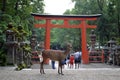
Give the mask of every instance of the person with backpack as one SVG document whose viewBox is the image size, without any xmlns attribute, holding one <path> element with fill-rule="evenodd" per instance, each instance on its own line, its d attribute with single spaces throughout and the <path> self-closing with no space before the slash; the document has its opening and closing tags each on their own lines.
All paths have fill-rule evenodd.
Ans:
<svg viewBox="0 0 120 80">
<path fill-rule="evenodd" d="M 79 68 L 81 63 L 81 55 L 82 55 L 81 51 L 77 51 L 74 53 L 75 61 L 75 69 Z"/>
</svg>

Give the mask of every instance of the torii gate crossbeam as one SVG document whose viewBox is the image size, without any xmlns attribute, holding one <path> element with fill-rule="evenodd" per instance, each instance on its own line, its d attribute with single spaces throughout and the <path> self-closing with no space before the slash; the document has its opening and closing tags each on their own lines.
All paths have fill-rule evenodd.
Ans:
<svg viewBox="0 0 120 80">
<path fill-rule="evenodd" d="M 45 42 L 45 49 L 50 49 L 50 29 L 52 28 L 56 28 L 54 27 L 59 28 L 81 28 L 82 40 L 82 56 L 83 64 L 88 64 L 89 62 L 89 58 L 87 48 L 86 33 L 86 28 L 96 28 L 96 25 L 89 25 L 85 22 L 88 20 L 97 20 L 97 18 L 101 16 L 101 14 L 89 15 L 54 15 L 40 14 L 33 13 L 30 15 L 33 15 L 35 20 L 44 20 L 47 22 L 44 24 L 35 24 L 33 25 L 37 28 L 44 28 L 46 29 Z M 70 25 L 69 22 L 71 20 L 78 20 L 82 22 L 78 25 Z M 57 24 L 53 24 L 52 25 L 51 20 L 63 20 L 63 24 L 59 24 L 55 25 Z"/>
</svg>

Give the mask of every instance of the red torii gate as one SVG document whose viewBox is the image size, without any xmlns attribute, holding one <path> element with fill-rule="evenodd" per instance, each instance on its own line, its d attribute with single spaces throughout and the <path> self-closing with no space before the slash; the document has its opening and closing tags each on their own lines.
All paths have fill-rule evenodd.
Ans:
<svg viewBox="0 0 120 80">
<path fill-rule="evenodd" d="M 46 28 L 45 43 L 45 49 L 50 49 L 50 32 L 51 28 L 56 28 L 54 27 L 59 28 L 81 28 L 82 42 L 82 56 L 83 64 L 88 64 L 89 62 L 89 58 L 87 49 L 86 34 L 86 28 L 96 28 L 96 25 L 89 25 L 85 22 L 88 20 L 97 20 L 97 18 L 101 16 L 101 14 L 89 15 L 55 15 L 41 14 L 32 13 L 31 15 L 33 15 L 35 20 L 44 20 L 46 21 L 45 24 L 35 24 L 33 25 L 37 28 Z M 69 22 L 71 20 L 79 20 L 82 22 L 78 25 L 70 25 Z M 53 24 L 52 25 L 51 20 L 63 20 L 63 24 Z"/>
</svg>

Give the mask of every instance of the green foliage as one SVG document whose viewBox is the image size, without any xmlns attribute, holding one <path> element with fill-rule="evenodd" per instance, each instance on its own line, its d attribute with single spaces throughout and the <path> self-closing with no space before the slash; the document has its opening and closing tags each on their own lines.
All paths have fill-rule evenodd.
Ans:
<svg viewBox="0 0 120 80">
<path fill-rule="evenodd" d="M 3 41 L 0 41 L 0 66 L 5 66 L 6 64 L 6 50 L 5 50 Z"/>
<path fill-rule="evenodd" d="M 23 68 L 27 68 L 27 65 L 23 62 L 19 64 L 15 70 L 19 71 L 23 69 Z"/>
<path fill-rule="evenodd" d="M 80 46 L 80 41 L 81 43 L 80 36 L 80 29 L 63 29 L 57 28 L 53 28 L 51 31 L 51 42 L 52 44 L 50 45 L 56 44 L 54 43 L 59 44 L 61 45 L 59 46 L 64 46 L 65 43 L 69 42 L 73 44 L 73 48 L 74 47 Z"/>
<path fill-rule="evenodd" d="M 12 22 L 14 27 L 14 28 L 11 29 L 16 32 L 16 37 L 18 37 L 18 39 L 22 39 L 23 37 L 24 41 L 28 41 L 31 35 L 31 30 L 32 32 L 34 25 L 33 27 L 34 19 L 31 15 L 32 12 L 37 13 L 43 13 L 44 9 L 44 7 L 43 9 L 44 5 L 43 0 L 0 0 L 0 41 L 4 42 L 6 40 L 5 31 L 6 29 L 7 31 L 7 27 L 8 23 Z M 0 49 L 0 59 L 4 60 L 5 59 L 7 58 L 5 56 L 6 52 L 3 53 L 3 51 L 2 53 Z M 27 46 L 25 49 L 26 51 L 30 51 L 31 50 Z M 19 30 L 18 27 L 20 25 L 22 26 L 22 30 Z M 19 68 L 18 66 L 18 70 L 21 69 L 21 64 Z M 3 48 L 2 50 L 4 50 Z M 22 66 L 23 68 L 23 65 Z"/>
<path fill-rule="evenodd" d="M 13 1 L 9 0 L 1 0 L 0 3 L 1 4 L 0 7 L 0 29 L 1 27 L 0 32 L 1 32 L 5 30 L 6 29 L 9 22 L 12 22 L 17 29 L 18 25 L 22 25 L 23 28 L 26 33 L 27 33 L 28 37 L 31 35 L 31 29 L 33 29 L 33 20 L 34 22 L 33 18 L 34 19 L 31 15 L 31 12 L 38 13 L 43 13 L 44 9 L 44 7 L 43 9 L 44 5 L 43 0 L 11 0 Z M 1 35 L 3 35 L 2 33 Z"/>
<path fill-rule="evenodd" d="M 27 45 L 23 46 L 23 50 L 28 53 L 31 53 L 31 49 L 30 45 L 26 44 Z"/>
<path fill-rule="evenodd" d="M 120 5 L 119 7 L 120 0 L 73 0 L 71 1 L 75 2 L 75 7 L 71 10 L 67 10 L 66 9 L 65 14 L 84 14 L 82 15 L 87 14 L 97 14 L 101 13 L 102 15 L 97 24 L 98 26 L 96 30 L 97 38 L 98 39 L 100 40 L 98 40 L 101 44 L 102 45 L 103 45 L 109 40 L 113 37 L 118 38 L 119 38 L 120 34 L 120 13 L 119 15 L 120 11 Z M 89 34 L 89 29 L 88 32 Z"/>
<path fill-rule="evenodd" d="M 40 42 L 45 40 L 45 29 L 43 28 L 36 28 L 34 29 L 37 35 L 37 41 Z"/>
<path fill-rule="evenodd" d="M 0 48 L 0 66 L 5 66 L 6 64 L 6 55 L 3 49 L 2 51 Z"/>
<path fill-rule="evenodd" d="M 120 38 L 117 38 L 116 40 L 118 45 L 120 45 Z"/>
</svg>

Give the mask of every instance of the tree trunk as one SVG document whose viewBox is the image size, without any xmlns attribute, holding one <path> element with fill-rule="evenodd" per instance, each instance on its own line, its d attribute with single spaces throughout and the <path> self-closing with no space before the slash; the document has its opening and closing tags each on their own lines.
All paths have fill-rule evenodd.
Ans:
<svg viewBox="0 0 120 80">
<path fill-rule="evenodd" d="M 5 12 L 6 4 L 6 0 L 2 0 L 3 5 L 2 6 L 2 10 L 1 8 L 3 14 Z"/>
<path fill-rule="evenodd" d="M 118 36 L 120 36 L 120 16 L 118 12 L 118 18 L 117 22 L 118 30 Z"/>
<path fill-rule="evenodd" d="M 17 15 L 18 5 L 18 0 L 17 0 L 15 4 L 15 12 L 16 10 L 15 15 Z"/>
</svg>

